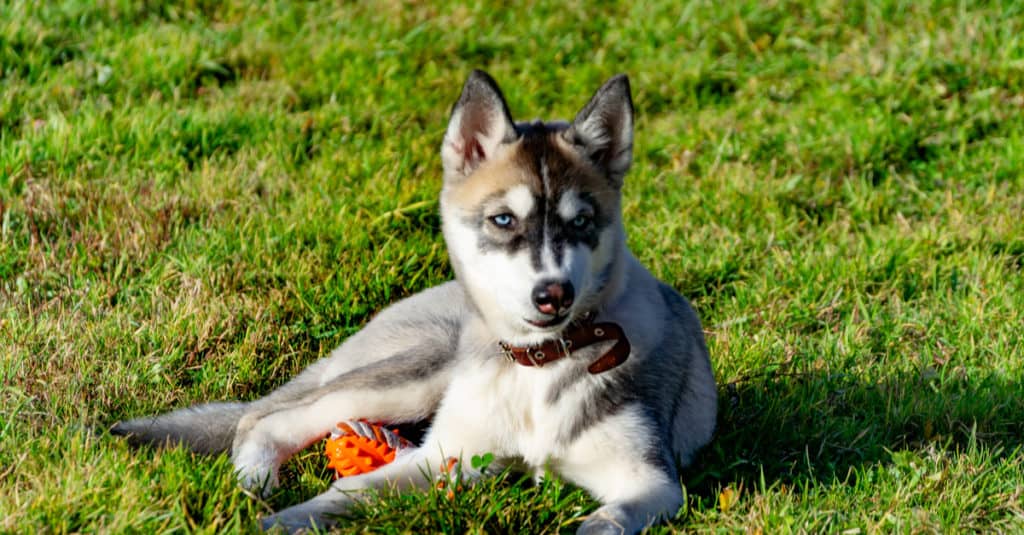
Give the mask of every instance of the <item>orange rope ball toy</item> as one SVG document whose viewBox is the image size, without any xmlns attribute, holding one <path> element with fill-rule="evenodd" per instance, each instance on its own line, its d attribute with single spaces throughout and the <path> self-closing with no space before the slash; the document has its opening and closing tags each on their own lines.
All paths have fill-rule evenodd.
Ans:
<svg viewBox="0 0 1024 535">
<path fill-rule="evenodd" d="M 325 454 L 329 460 L 327 467 L 335 470 L 335 478 L 357 475 L 371 472 L 391 462 L 404 450 L 412 446 L 411 442 L 399 436 L 397 430 L 387 430 L 381 424 L 358 421 L 341 421 L 326 440 Z"/>
</svg>

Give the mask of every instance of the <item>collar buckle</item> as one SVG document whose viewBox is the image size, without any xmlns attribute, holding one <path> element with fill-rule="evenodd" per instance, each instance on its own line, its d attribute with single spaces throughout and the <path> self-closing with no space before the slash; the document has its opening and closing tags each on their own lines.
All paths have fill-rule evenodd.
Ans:
<svg viewBox="0 0 1024 535">
<path fill-rule="evenodd" d="M 509 344 L 503 341 L 499 341 L 498 343 L 501 354 L 511 363 L 516 361 L 515 356 Z"/>
</svg>

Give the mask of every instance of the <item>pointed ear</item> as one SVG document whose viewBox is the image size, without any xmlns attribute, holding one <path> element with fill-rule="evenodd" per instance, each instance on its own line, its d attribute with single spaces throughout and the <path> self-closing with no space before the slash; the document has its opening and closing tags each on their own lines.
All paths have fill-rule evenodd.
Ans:
<svg viewBox="0 0 1024 535">
<path fill-rule="evenodd" d="M 514 141 L 517 134 L 504 97 L 493 78 L 481 70 L 474 70 L 465 83 L 460 97 L 453 107 L 441 151 L 445 180 L 464 178 L 473 172 L 482 162 L 491 157 L 501 144 Z"/>
<path fill-rule="evenodd" d="M 578 113 L 570 127 L 562 135 L 599 169 L 603 171 L 617 185 L 621 185 L 624 177 L 632 162 L 633 131 L 633 108 L 628 77 L 624 74 L 619 74 L 608 80 L 595 94 L 584 108 Z"/>
</svg>

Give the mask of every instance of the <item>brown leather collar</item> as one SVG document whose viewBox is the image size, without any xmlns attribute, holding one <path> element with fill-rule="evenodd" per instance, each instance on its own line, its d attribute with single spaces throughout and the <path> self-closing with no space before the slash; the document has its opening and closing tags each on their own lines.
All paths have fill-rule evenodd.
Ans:
<svg viewBox="0 0 1024 535">
<path fill-rule="evenodd" d="M 531 367 L 541 367 L 549 363 L 570 355 L 573 350 L 580 349 L 604 341 L 614 340 L 615 344 L 606 352 L 587 367 L 590 374 L 598 374 L 620 365 L 628 358 L 631 346 L 623 330 L 618 324 L 609 322 L 591 323 L 588 318 L 579 323 L 575 323 L 562 333 L 562 338 L 547 341 L 540 345 L 529 347 L 516 347 L 503 342 L 499 342 L 502 354 L 510 361 L 514 361 L 521 365 Z"/>
</svg>

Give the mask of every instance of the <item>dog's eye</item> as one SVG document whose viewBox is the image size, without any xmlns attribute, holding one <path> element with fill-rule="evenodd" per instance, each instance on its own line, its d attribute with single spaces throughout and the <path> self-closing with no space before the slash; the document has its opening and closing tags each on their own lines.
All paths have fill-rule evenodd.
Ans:
<svg viewBox="0 0 1024 535">
<path fill-rule="evenodd" d="M 571 224 L 574 228 L 581 229 L 585 227 L 589 224 L 591 220 L 590 216 L 584 214 L 580 214 L 575 217 L 571 222 Z"/>
<path fill-rule="evenodd" d="M 496 226 L 500 228 L 507 229 L 513 227 L 516 220 L 512 214 L 504 213 L 502 214 L 496 215 L 489 218 L 492 223 Z"/>
</svg>

